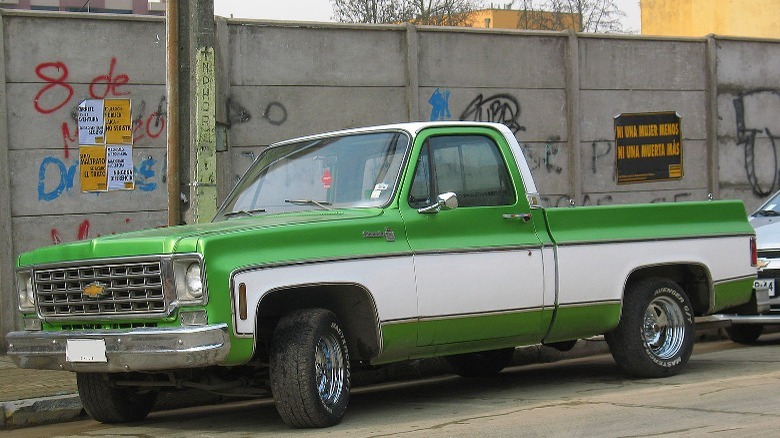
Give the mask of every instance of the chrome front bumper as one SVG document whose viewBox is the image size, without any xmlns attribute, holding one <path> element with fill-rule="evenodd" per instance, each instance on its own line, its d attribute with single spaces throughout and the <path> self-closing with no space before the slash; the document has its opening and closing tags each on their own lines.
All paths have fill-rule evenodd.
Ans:
<svg viewBox="0 0 780 438">
<path fill-rule="evenodd" d="M 95 372 L 159 371 L 183 368 L 197 368 L 221 364 L 231 350 L 227 324 L 216 325 L 167 328 L 145 328 L 122 330 L 93 330 L 48 332 L 40 331 L 10 332 L 6 337 L 8 344 L 8 354 L 18 366 L 23 368 Z M 68 352 L 76 350 L 77 342 L 105 345 L 104 355 L 98 354 L 90 358 L 74 357 L 73 352 L 67 358 Z"/>
</svg>

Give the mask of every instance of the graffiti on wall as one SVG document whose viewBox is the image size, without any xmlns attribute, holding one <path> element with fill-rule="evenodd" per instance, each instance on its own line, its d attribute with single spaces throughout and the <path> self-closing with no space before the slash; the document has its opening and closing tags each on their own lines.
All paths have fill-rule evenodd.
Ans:
<svg viewBox="0 0 780 438">
<path fill-rule="evenodd" d="M 750 185 L 754 194 L 759 197 L 765 197 L 777 190 L 780 182 L 780 170 L 777 147 L 780 143 L 780 121 L 777 116 L 780 112 L 780 90 L 768 89 L 760 89 L 744 92 L 737 96 L 733 101 L 735 111 L 737 134 L 737 144 L 744 148 L 746 178 Z"/>
<path fill-rule="evenodd" d="M 51 61 L 38 64 L 35 68 L 35 73 L 44 83 L 34 97 L 33 106 L 37 112 L 44 116 L 50 117 L 68 105 L 73 104 L 68 113 L 68 119 L 63 121 L 57 134 L 63 148 L 63 158 L 55 156 L 45 156 L 39 166 L 37 188 L 39 201 L 49 202 L 59 198 L 73 189 L 79 165 L 78 158 L 71 159 L 70 149 L 78 147 L 78 102 L 74 101 L 75 92 L 73 87 L 68 81 L 70 73 L 67 64 L 61 61 Z M 132 127 L 134 143 L 145 140 L 150 141 L 158 139 L 165 130 L 167 114 L 167 101 L 165 96 L 161 96 L 155 110 L 147 111 L 147 103 L 143 100 L 136 101 L 133 109 L 136 114 Z M 129 75 L 117 72 L 117 59 L 113 56 L 108 63 L 107 71 L 93 77 L 89 84 L 89 98 L 98 99 L 131 95 L 125 88 L 130 81 Z M 136 187 L 142 192 L 149 192 L 157 189 L 155 166 L 158 162 L 151 155 L 134 167 L 137 182 Z"/>
<path fill-rule="evenodd" d="M 460 120 L 469 120 L 501 123 L 507 126 L 516 134 L 520 131 L 525 131 L 525 127 L 519 124 L 519 120 L 521 113 L 520 105 L 517 99 L 513 96 L 509 94 L 498 94 L 485 98 L 482 94 L 478 94 L 470 103 L 460 116 Z"/>
<path fill-rule="evenodd" d="M 227 100 L 226 107 L 227 119 L 229 126 L 246 123 L 252 120 L 253 116 L 250 110 L 240 103 L 234 96 L 230 96 Z M 272 101 L 263 106 L 261 104 L 261 119 L 274 126 L 279 126 L 285 123 L 288 118 L 288 111 L 283 103 L 276 101 Z"/>
<path fill-rule="evenodd" d="M 526 131 L 525 127 L 520 124 L 521 108 L 520 104 L 516 97 L 507 93 L 501 93 L 486 97 L 481 93 L 472 99 L 460 115 L 458 120 L 502 123 L 508 127 L 516 134 L 521 131 Z M 451 112 L 449 107 L 450 91 L 436 88 L 427 102 L 431 105 L 430 121 L 442 121 L 451 119 Z"/>
<path fill-rule="evenodd" d="M 78 171 L 79 164 L 78 160 L 67 164 L 62 159 L 52 156 L 47 156 L 42 161 L 39 168 L 38 179 L 38 201 L 53 201 L 59 198 L 65 193 L 69 192 L 73 189 L 76 174 Z M 149 192 L 157 189 L 157 184 L 155 181 L 156 172 L 154 168 L 158 161 L 151 156 L 149 156 L 138 165 L 134 167 L 136 182 L 136 188 L 143 192 Z"/>
<path fill-rule="evenodd" d="M 75 235 L 75 240 L 81 241 L 90 239 L 90 230 L 91 224 L 89 219 L 84 219 L 79 225 Z M 50 229 L 51 244 L 58 245 L 64 241 L 61 233 L 59 229 L 55 227 Z M 132 219 L 126 218 L 122 221 L 126 224 L 130 224 Z M 100 232 L 99 234 L 91 237 L 101 237 Z M 115 235 L 115 232 L 110 233 Z"/>
<path fill-rule="evenodd" d="M 539 154 L 536 150 L 541 148 L 532 147 L 527 144 L 522 146 L 523 151 L 531 171 L 543 169 L 548 173 L 562 174 L 564 168 L 559 164 L 560 142 L 561 138 L 558 136 L 553 136 L 548 139 L 544 146 L 543 153 Z"/>
<path fill-rule="evenodd" d="M 431 106 L 430 121 L 443 121 L 451 119 L 451 114 L 449 108 L 449 103 L 450 91 L 448 90 L 441 91 L 437 87 L 432 94 L 428 101 Z"/>
</svg>

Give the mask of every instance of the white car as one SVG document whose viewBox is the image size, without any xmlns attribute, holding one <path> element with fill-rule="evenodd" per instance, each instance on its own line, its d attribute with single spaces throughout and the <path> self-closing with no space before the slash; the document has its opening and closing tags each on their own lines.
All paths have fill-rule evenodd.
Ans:
<svg viewBox="0 0 780 438">
<path fill-rule="evenodd" d="M 732 341 L 744 344 L 753 344 L 762 333 L 765 325 L 780 324 L 780 294 L 776 291 L 780 283 L 780 190 L 773 196 L 750 215 L 749 220 L 756 233 L 758 259 L 758 277 L 754 285 L 755 294 L 750 303 L 737 309 L 737 315 L 727 315 L 727 319 L 731 320 L 732 325 L 725 330 Z"/>
</svg>

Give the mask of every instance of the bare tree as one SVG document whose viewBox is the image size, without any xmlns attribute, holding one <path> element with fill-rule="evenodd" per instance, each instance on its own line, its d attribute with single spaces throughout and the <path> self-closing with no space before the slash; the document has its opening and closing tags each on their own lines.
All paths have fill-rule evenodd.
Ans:
<svg viewBox="0 0 780 438">
<path fill-rule="evenodd" d="M 626 15 L 617 5 L 615 0 L 515 0 L 519 3 L 519 8 L 526 12 L 520 14 L 518 27 L 527 29 L 556 30 L 570 29 L 574 26 L 578 31 L 596 33 L 618 33 L 623 32 L 622 19 Z M 576 19 L 576 23 L 571 21 Z"/>
<path fill-rule="evenodd" d="M 331 0 L 334 15 L 333 18 L 341 22 L 362 23 L 390 23 L 404 21 L 403 18 L 406 14 L 405 7 L 406 0 Z"/>
<path fill-rule="evenodd" d="M 469 21 L 469 13 L 481 8 L 484 0 L 331 0 L 334 13 L 334 19 L 344 22 L 367 23 L 387 23 L 414 22 L 419 24 L 442 25 L 459 25 Z"/>
</svg>

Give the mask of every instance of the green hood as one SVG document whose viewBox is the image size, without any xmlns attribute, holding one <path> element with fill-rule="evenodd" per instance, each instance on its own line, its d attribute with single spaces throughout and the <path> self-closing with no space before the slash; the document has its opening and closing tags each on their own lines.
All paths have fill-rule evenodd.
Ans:
<svg viewBox="0 0 780 438">
<path fill-rule="evenodd" d="M 225 240 L 237 242 L 252 235 L 254 244 L 273 229 L 295 227 L 309 229 L 307 225 L 343 221 L 380 216 L 383 210 L 378 209 L 353 209 L 355 210 L 311 211 L 254 216 L 211 223 L 156 228 L 95 238 L 90 240 L 39 248 L 21 255 L 18 260 L 18 266 L 23 266 L 90 259 L 201 252 L 205 243 Z"/>
</svg>

